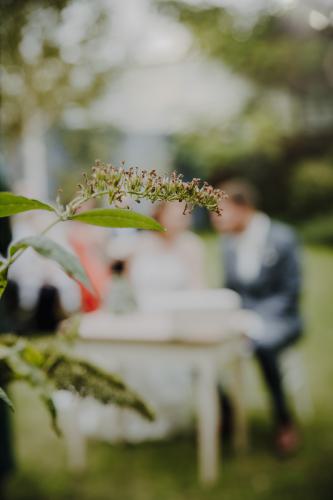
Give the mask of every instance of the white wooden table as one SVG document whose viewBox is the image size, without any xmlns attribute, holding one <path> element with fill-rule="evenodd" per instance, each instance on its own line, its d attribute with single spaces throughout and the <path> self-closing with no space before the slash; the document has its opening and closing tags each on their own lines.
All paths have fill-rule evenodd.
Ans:
<svg viewBox="0 0 333 500">
<path fill-rule="evenodd" d="M 235 411 L 235 445 L 238 449 L 246 447 L 247 438 L 242 381 L 244 341 L 242 334 L 233 327 L 230 314 L 223 312 L 218 318 L 211 313 L 206 315 L 173 315 L 169 313 L 139 313 L 118 317 L 112 317 L 103 313 L 95 313 L 87 315 L 83 318 L 80 328 L 80 336 L 75 347 L 75 354 L 106 369 L 129 365 L 134 361 L 148 367 L 150 361 L 158 359 L 171 365 L 191 366 L 194 377 L 196 399 L 197 435 L 199 477 L 203 483 L 213 483 L 218 477 L 221 440 L 219 430 L 221 423 L 220 407 L 218 397 L 218 389 L 221 367 L 226 367 L 233 384 L 231 392 Z M 80 431 L 78 423 L 79 406 L 71 405 L 71 409 L 62 420 L 62 424 L 67 446 L 69 462 L 72 468 L 82 468 L 85 464 L 85 437 Z"/>
</svg>

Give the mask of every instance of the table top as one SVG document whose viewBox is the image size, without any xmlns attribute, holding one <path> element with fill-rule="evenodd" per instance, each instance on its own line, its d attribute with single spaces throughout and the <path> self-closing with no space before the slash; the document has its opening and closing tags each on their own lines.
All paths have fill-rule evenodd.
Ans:
<svg viewBox="0 0 333 500">
<path fill-rule="evenodd" d="M 81 340 L 88 341 L 144 344 L 151 343 L 166 344 L 207 345 L 218 344 L 234 338 L 238 338 L 244 334 L 237 324 L 237 314 L 241 311 L 222 311 L 218 314 L 209 312 L 209 314 L 203 311 L 191 312 L 138 312 L 121 315 L 113 315 L 103 311 L 99 311 L 83 315 L 79 327 L 79 336 Z"/>
</svg>

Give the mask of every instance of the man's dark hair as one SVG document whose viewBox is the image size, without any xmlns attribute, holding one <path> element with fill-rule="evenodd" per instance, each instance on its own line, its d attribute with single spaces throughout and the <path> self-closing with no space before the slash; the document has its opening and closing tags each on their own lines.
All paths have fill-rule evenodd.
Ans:
<svg viewBox="0 0 333 500">
<path fill-rule="evenodd" d="M 257 208 L 258 204 L 258 193 L 255 187 L 248 181 L 244 179 L 240 178 L 233 178 L 221 183 L 221 186 L 228 196 L 229 200 L 238 205 L 249 206 L 247 207 Z"/>
</svg>

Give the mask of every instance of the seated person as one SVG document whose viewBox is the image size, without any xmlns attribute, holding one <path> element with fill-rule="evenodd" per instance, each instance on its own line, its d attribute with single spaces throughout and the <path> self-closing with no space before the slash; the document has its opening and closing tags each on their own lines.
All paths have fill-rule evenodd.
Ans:
<svg viewBox="0 0 333 500">
<path fill-rule="evenodd" d="M 70 245 L 79 259 L 88 277 L 92 287 L 92 291 L 80 283 L 78 284 L 80 291 L 81 299 L 80 310 L 86 313 L 96 311 L 101 307 L 109 279 L 108 269 L 105 252 L 105 248 L 107 244 L 108 228 L 103 228 L 87 225 L 83 223 L 75 221 L 69 228 L 68 237 L 68 241 Z M 89 210 L 95 208 L 95 200 L 90 200 L 80 209 Z"/>
<path fill-rule="evenodd" d="M 183 215 L 184 204 L 175 203 L 161 203 L 154 208 L 153 216 L 160 224 L 166 228 L 166 232 L 148 232 L 141 234 L 133 256 L 130 263 L 130 278 L 134 288 L 140 295 L 145 294 L 197 288 L 204 288 L 204 248 L 201 239 L 188 229 L 191 222 L 191 214 Z"/>
<path fill-rule="evenodd" d="M 243 307 L 255 311 L 261 321 L 249 326 L 248 333 L 271 395 L 277 428 L 276 445 L 279 452 L 286 453 L 294 451 L 298 443 L 298 436 L 286 398 L 279 366 L 279 353 L 298 339 L 302 331 L 302 323 L 299 311 L 300 277 L 300 266 L 297 243 L 293 231 L 286 225 L 272 221 L 268 216 L 257 209 L 257 195 L 254 188 L 244 180 L 234 179 L 222 184 L 221 187 L 229 196 L 223 203 L 223 216 L 212 215 L 212 221 L 217 231 L 223 235 L 223 246 L 225 281 L 225 286 L 237 292 L 241 297 Z"/>
</svg>

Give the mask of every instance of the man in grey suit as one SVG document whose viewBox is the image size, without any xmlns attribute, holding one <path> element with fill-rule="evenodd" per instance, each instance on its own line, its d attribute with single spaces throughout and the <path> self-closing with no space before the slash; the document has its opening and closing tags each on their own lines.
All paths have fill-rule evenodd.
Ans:
<svg viewBox="0 0 333 500">
<path fill-rule="evenodd" d="M 300 262 L 297 242 L 294 232 L 286 225 L 272 221 L 267 215 L 257 210 L 257 194 L 252 185 L 242 179 L 233 179 L 220 186 L 229 196 L 223 203 L 223 213 L 221 217 L 212 216 L 213 223 L 218 232 L 223 234 L 223 246 L 225 286 L 237 292 L 241 297 L 243 307 L 257 313 L 254 321 L 246 325 L 248 335 L 254 351 L 262 369 L 265 380 L 271 395 L 276 425 L 276 445 L 279 452 L 287 454 L 294 451 L 298 444 L 298 436 L 286 398 L 279 363 L 279 353 L 298 339 L 302 332 L 302 323 L 299 310 L 300 279 Z"/>
</svg>

